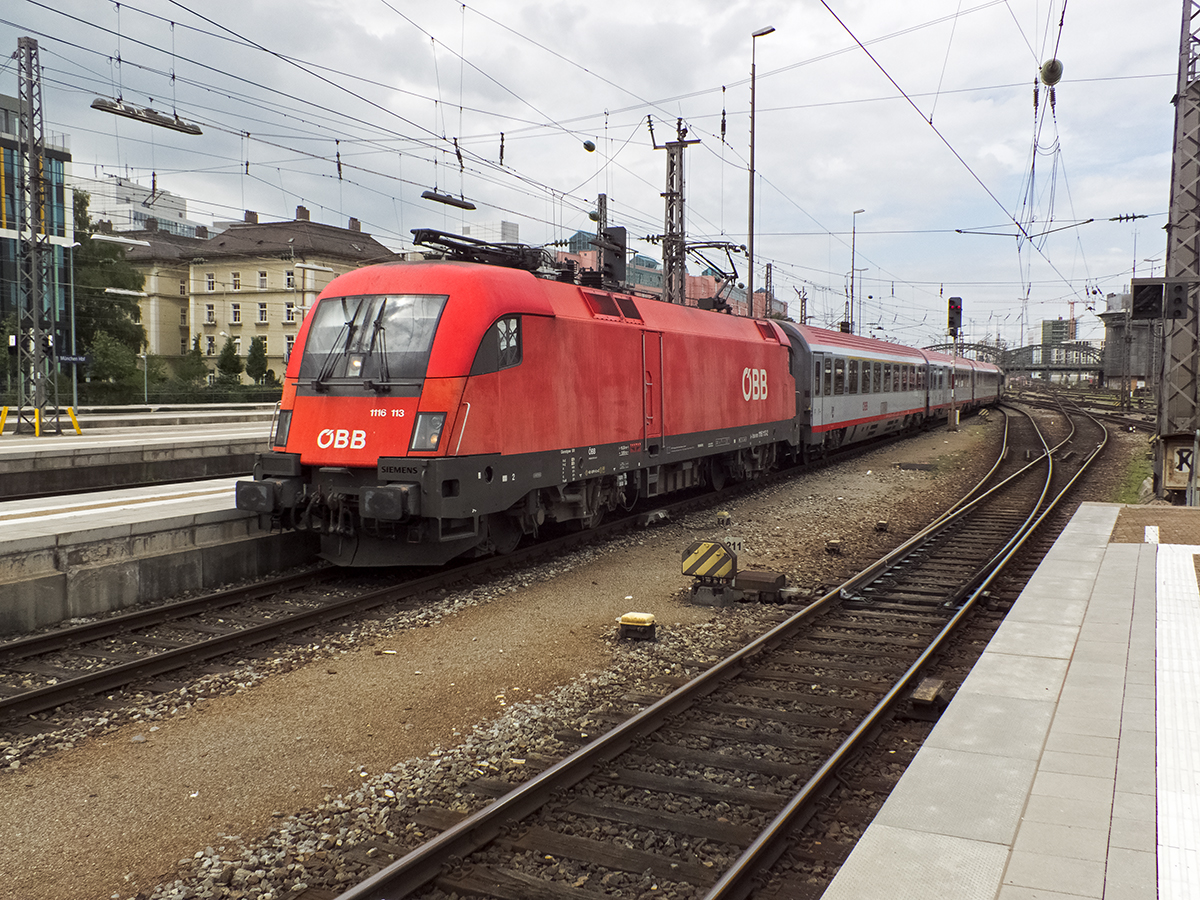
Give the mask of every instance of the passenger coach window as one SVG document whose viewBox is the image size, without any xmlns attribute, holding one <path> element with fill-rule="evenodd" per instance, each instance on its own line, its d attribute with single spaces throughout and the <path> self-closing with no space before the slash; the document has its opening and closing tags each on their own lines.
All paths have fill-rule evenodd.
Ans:
<svg viewBox="0 0 1200 900">
<path fill-rule="evenodd" d="M 909 388 L 909 366 L 906 365 L 901 367 L 901 382 L 900 389 L 906 392 Z"/>
<path fill-rule="evenodd" d="M 883 369 L 883 391 L 888 392 L 892 391 L 892 364 L 884 364 Z"/>
<path fill-rule="evenodd" d="M 827 358 L 824 363 L 824 385 L 823 394 L 826 396 L 831 396 L 833 391 L 833 360 Z"/>
<path fill-rule="evenodd" d="M 845 360 L 839 358 L 834 361 L 834 395 L 841 395 L 845 393 Z"/>
<path fill-rule="evenodd" d="M 815 396 L 820 396 L 822 392 L 821 390 L 822 376 L 822 363 L 818 360 L 815 364 L 815 368 L 813 386 L 813 392 Z"/>
<path fill-rule="evenodd" d="M 878 393 L 882 391 L 882 364 L 876 361 L 873 365 L 873 385 L 872 390 L 874 393 Z"/>
<path fill-rule="evenodd" d="M 860 363 L 856 360 L 849 361 L 848 383 L 847 392 L 851 394 L 857 394 L 859 391 L 859 369 Z"/>
</svg>

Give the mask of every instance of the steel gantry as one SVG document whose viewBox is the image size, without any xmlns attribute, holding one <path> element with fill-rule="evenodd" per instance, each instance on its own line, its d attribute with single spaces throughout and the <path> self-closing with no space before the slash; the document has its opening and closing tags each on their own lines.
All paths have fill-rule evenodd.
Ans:
<svg viewBox="0 0 1200 900">
<path fill-rule="evenodd" d="M 1191 504 L 1194 500 L 1195 475 L 1192 464 L 1200 434 L 1200 400 L 1198 372 L 1200 361 L 1200 312 L 1197 308 L 1197 283 L 1200 279 L 1200 248 L 1196 247 L 1200 232 L 1200 84 L 1197 80 L 1198 25 L 1200 21 L 1200 0 L 1183 0 L 1183 8 L 1175 112 L 1173 157 L 1166 258 L 1166 278 L 1190 281 L 1185 315 L 1164 321 L 1165 346 L 1160 390 L 1155 461 L 1155 479 L 1158 496 L 1165 496 L 1168 492 L 1186 490 Z"/>
<path fill-rule="evenodd" d="M 16 335 L 18 374 L 18 395 L 16 431 L 38 434 L 49 429 L 61 434 L 52 340 L 55 311 L 51 273 L 52 253 L 48 215 L 48 178 L 45 161 L 45 140 L 37 41 L 23 36 L 18 42 L 19 92 L 19 135 L 20 194 L 18 200 L 19 243 L 18 270 L 18 318 Z"/>
</svg>

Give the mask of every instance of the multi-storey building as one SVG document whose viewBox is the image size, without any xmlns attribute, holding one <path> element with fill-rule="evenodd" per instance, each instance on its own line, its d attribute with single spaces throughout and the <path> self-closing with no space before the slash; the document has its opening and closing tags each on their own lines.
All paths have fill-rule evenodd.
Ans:
<svg viewBox="0 0 1200 900">
<path fill-rule="evenodd" d="M 248 355 L 253 338 L 265 338 L 269 368 L 281 377 L 304 314 L 333 277 L 365 264 L 395 259 L 394 253 L 364 232 L 354 217 L 345 228 L 311 222 L 308 210 L 300 206 L 294 220 L 259 223 L 256 213 L 246 212 L 245 221 L 211 236 L 203 227 L 194 239 L 154 229 L 125 235 L 146 241 L 148 246 L 131 247 L 126 257 L 145 275 L 145 297 L 141 302 L 141 322 L 146 329 L 150 353 L 167 359 L 188 353 L 197 338 L 202 353 L 214 363 L 228 337 L 242 356 Z"/>
<path fill-rule="evenodd" d="M 24 173 L 19 144 L 19 99 L 0 94 L 0 258 L 0 322 L 18 312 L 20 282 L 18 266 L 22 194 L 21 180 Z M 47 325 L 52 325 L 65 321 L 69 301 L 70 261 L 75 240 L 72 195 L 65 185 L 70 173 L 71 157 L 65 136 L 47 132 L 44 136 L 44 169 L 46 176 L 46 222 L 52 257 L 50 266 L 51 278 L 46 299 Z"/>
<path fill-rule="evenodd" d="M 194 238 L 202 224 L 188 220 L 186 201 L 183 197 L 158 188 L 156 177 L 149 188 L 123 176 L 107 175 L 101 178 L 75 178 L 72 183 L 73 188 L 89 193 L 89 214 L 93 220 L 110 222 L 113 230 L 119 232 L 150 229 Z"/>
</svg>

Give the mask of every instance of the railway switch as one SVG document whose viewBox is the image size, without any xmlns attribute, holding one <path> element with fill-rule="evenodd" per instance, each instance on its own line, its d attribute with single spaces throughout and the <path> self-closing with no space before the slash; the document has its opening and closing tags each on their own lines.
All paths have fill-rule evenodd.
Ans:
<svg viewBox="0 0 1200 900">
<path fill-rule="evenodd" d="M 727 539 L 723 541 L 709 540 L 692 542 L 683 553 L 682 573 L 695 579 L 691 591 L 691 601 L 700 605 L 725 606 L 749 600 L 776 601 L 789 590 L 786 586 L 786 576 L 781 573 L 759 570 L 738 571 L 738 553 L 742 550 L 741 539 Z"/>
<path fill-rule="evenodd" d="M 782 573 L 760 570 L 746 570 L 738 573 L 734 581 L 734 588 L 743 594 L 743 599 L 750 599 L 749 595 L 754 594 L 759 600 L 771 602 L 777 599 L 786 586 L 786 575 Z"/>
</svg>

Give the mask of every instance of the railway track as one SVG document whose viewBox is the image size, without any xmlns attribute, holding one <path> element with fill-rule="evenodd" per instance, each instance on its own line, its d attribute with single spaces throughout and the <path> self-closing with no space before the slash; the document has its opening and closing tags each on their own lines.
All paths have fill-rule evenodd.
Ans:
<svg viewBox="0 0 1200 900">
<path fill-rule="evenodd" d="M 464 789 L 495 800 L 474 814 L 425 806 L 413 818 L 413 827 L 441 834 L 398 858 L 340 896 L 344 900 L 454 894 L 512 898 L 563 898 L 648 889 L 675 897 L 744 897 L 775 863 L 775 896 L 815 896 L 807 868 L 815 848 L 797 843 L 797 830 L 816 815 L 831 780 L 928 671 L 981 598 L 986 602 L 999 571 L 1104 444 L 1075 431 L 1032 452 L 1033 420 L 1019 419 L 1012 431 L 1022 433 L 998 460 L 990 480 L 912 540 L 731 656 L 663 697 L 628 697 L 630 715 L 600 723 L 610 727 L 600 738 L 564 734 L 580 747 L 564 759 L 527 760 L 541 773 L 520 784 L 485 775 Z M 937 706 L 938 690 L 929 685 L 930 705 Z"/>
<path fill-rule="evenodd" d="M 148 684 L 151 691 L 179 687 L 171 681 L 152 681 L 174 672 L 212 662 L 232 654 L 269 653 L 272 644 L 312 629 L 331 626 L 381 607 L 408 608 L 428 593 L 550 558 L 595 541 L 648 524 L 663 515 L 668 517 L 719 503 L 805 471 L 847 460 L 877 446 L 866 444 L 809 464 L 805 470 L 789 470 L 750 482 L 731 485 L 716 493 L 703 493 L 587 529 L 551 537 L 505 555 L 429 570 L 393 570 L 386 584 L 332 567 L 317 567 L 298 573 L 230 588 L 0 644 L 0 734 L 14 729 L 26 734 L 53 731 L 58 726 L 51 712 L 68 704 L 87 706 L 93 697 L 131 685 Z"/>
</svg>

